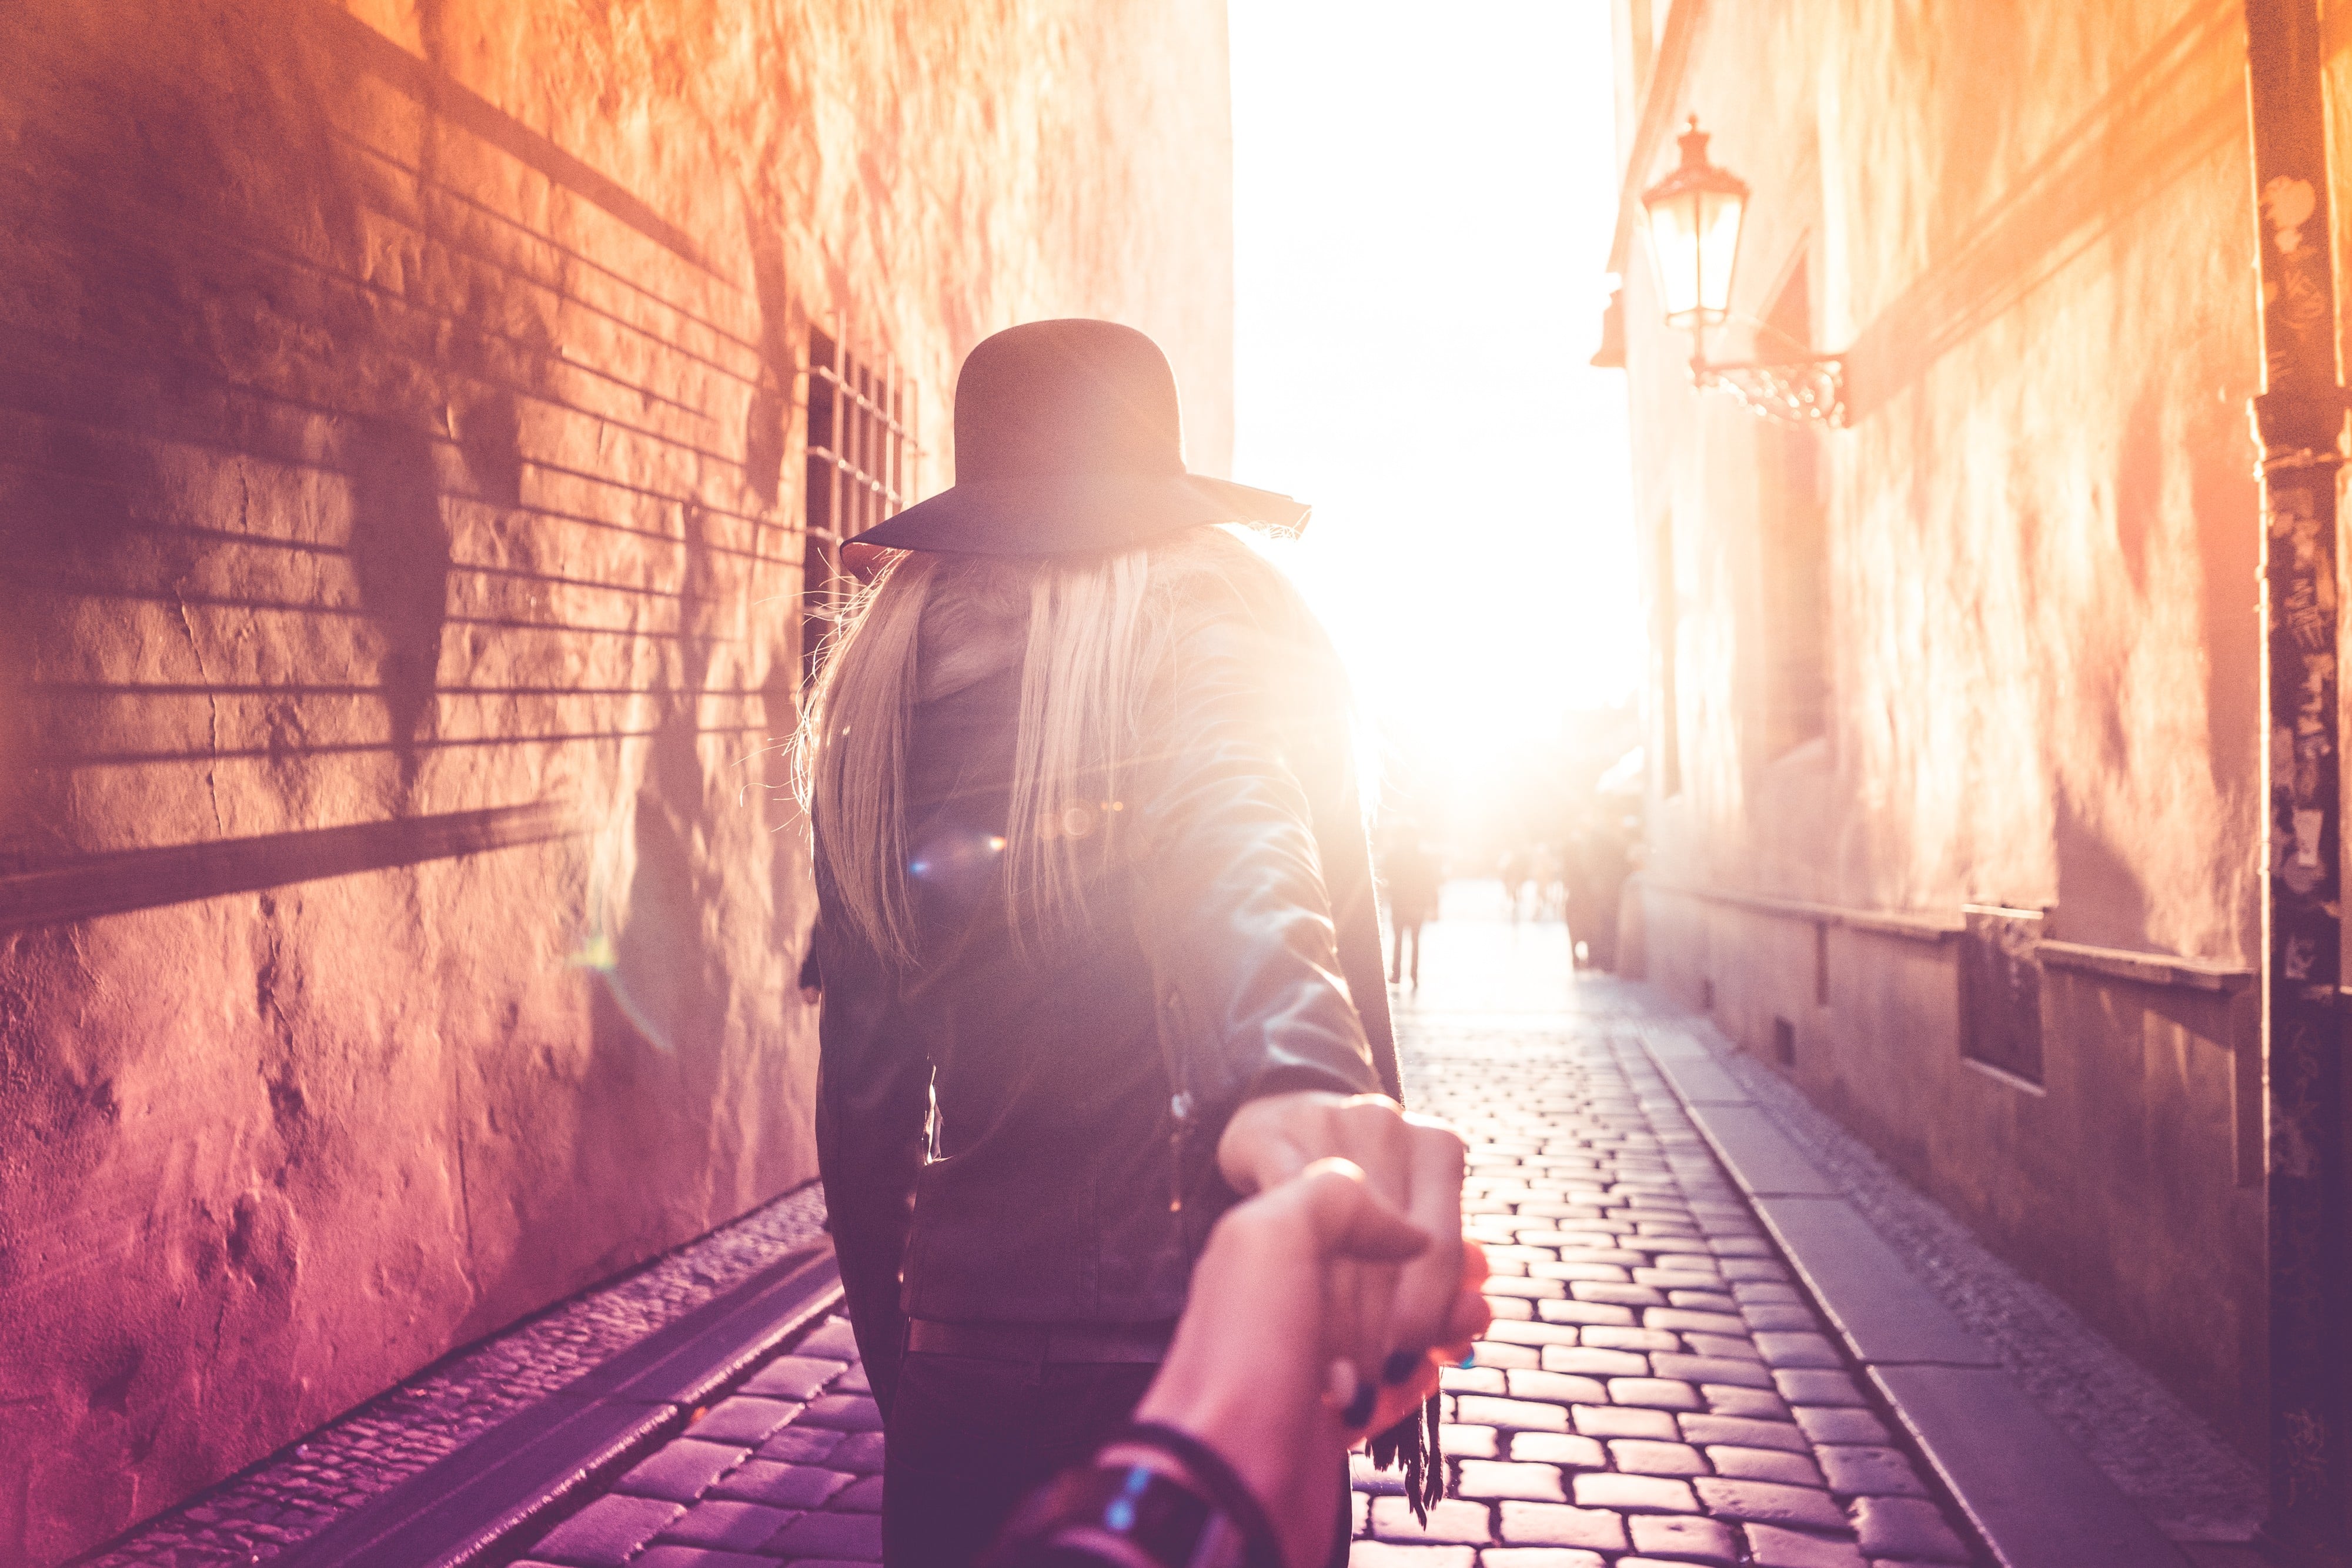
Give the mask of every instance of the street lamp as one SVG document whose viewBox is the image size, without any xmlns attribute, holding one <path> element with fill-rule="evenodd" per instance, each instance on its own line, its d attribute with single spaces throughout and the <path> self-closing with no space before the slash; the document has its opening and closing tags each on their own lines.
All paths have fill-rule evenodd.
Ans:
<svg viewBox="0 0 2352 1568">
<path fill-rule="evenodd" d="M 1844 423 L 1843 361 L 1839 356 L 1805 354 L 1740 361 L 1711 362 L 1705 357 L 1705 332 L 1731 320 L 1731 293 L 1750 192 L 1745 182 L 1710 162 L 1706 152 L 1709 137 L 1693 114 L 1680 141 L 1681 163 L 1641 196 L 1665 324 L 1693 333 L 1692 373 L 1695 385 L 1730 392 L 1759 415 L 1798 423 Z"/>
</svg>

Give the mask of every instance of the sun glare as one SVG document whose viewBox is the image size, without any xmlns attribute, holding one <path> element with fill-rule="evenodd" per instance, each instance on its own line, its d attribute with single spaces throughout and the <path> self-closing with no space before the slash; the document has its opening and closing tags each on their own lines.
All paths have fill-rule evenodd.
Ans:
<svg viewBox="0 0 2352 1568">
<path fill-rule="evenodd" d="M 1600 0 L 1496 0 L 1430 25 L 1424 7 L 1318 0 L 1242 0 L 1231 9 L 1237 241 L 1237 477 L 1311 500 L 1317 518 L 1292 561 L 1346 653 L 1363 701 L 1409 775 L 1442 778 L 1455 794 L 1507 787 L 1534 746 L 1575 726 L 1579 713 L 1630 700 L 1644 645 L 1634 572 L 1623 386 L 1619 373 L 1589 369 L 1608 285 L 1602 274 L 1614 213 L 1609 14 Z"/>
</svg>

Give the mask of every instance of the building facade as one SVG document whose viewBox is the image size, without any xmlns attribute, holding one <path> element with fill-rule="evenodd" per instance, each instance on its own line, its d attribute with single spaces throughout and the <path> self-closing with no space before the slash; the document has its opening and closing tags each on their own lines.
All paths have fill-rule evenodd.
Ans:
<svg viewBox="0 0 2352 1568">
<path fill-rule="evenodd" d="M 837 541 L 952 477 L 949 396 L 960 356 L 990 330 L 1045 315 L 1108 316 L 1151 332 L 1177 363 L 1195 467 L 1219 472 L 1229 457 L 1232 308 L 1228 87 L 1222 0 L 1133 6 L 1015 0 L 955 6 L 478 4 L 32 1 L 0 18 L 0 1561 L 55 1563 L 252 1461 L 452 1349 L 812 1178 L 813 1022 L 793 983 L 809 916 L 803 852 L 780 761 Z"/>
<path fill-rule="evenodd" d="M 2116 0 L 2063 7 L 1617 1 L 1628 215 L 1618 253 L 1652 643 L 1647 712 L 1650 854 L 1637 900 L 1649 976 L 1715 1019 L 2253 1453 L 2269 1421 L 2264 1063 L 2259 1007 L 2263 873 L 2262 495 L 2246 412 L 2263 375 L 2244 8 L 2235 0 Z M 1665 328 L 1638 223 L 1638 193 L 1673 165 L 1675 134 L 1692 112 L 1714 133 L 1710 155 L 1754 188 L 1728 324 L 1707 335 L 1710 360 L 1843 356 L 1841 420 L 1758 419 L 1736 398 L 1694 386 L 1691 335 Z"/>
</svg>

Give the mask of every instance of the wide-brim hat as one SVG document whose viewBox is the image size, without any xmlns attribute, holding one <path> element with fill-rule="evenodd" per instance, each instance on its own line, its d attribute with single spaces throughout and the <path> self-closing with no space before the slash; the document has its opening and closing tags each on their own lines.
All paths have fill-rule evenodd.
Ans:
<svg viewBox="0 0 2352 1568">
<path fill-rule="evenodd" d="M 955 483 L 855 538 L 859 545 L 937 552 L 1023 556 L 1125 549 L 1187 527 L 1230 522 L 1252 523 L 1293 535 L 1304 528 L 1310 509 L 1292 497 L 1186 471 L 1183 462 L 1180 402 L 1173 372 L 1159 347 L 1144 333 L 1108 321 L 1071 318 L 1027 323 L 995 333 L 971 350 L 958 376 L 954 410 Z"/>
</svg>

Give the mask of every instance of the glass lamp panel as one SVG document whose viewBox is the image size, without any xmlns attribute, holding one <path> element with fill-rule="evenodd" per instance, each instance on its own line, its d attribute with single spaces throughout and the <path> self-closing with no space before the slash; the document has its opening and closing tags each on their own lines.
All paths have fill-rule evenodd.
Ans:
<svg viewBox="0 0 2352 1568">
<path fill-rule="evenodd" d="M 1710 326 L 1727 320 L 1746 203 L 1745 193 L 1708 191 L 1697 194 L 1695 224 L 1697 280 L 1696 308 L 1700 320 Z"/>
<path fill-rule="evenodd" d="M 1699 307 L 1702 261 L 1699 193 L 1694 190 L 1667 194 L 1646 204 L 1651 247 L 1664 318 L 1670 326 L 1686 326 Z"/>
</svg>

